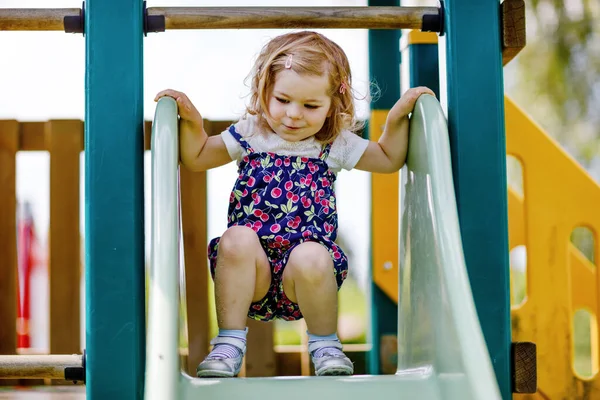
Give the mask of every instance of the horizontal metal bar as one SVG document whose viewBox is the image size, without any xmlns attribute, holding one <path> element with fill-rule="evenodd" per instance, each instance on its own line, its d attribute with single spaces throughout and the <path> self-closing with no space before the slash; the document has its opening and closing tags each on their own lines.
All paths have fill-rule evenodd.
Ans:
<svg viewBox="0 0 600 400">
<path fill-rule="evenodd" d="M 66 8 L 44 9 L 24 8 L 20 9 L 10 8 L 0 8 L 0 31 L 65 31 L 65 18 L 79 18 L 81 14 L 81 9 L 77 8 Z"/>
<path fill-rule="evenodd" d="M 378 7 L 372 6 L 368 7 L 151 7 L 146 10 L 149 18 L 164 18 L 164 29 L 260 29 L 281 28 L 285 29 L 306 28 L 372 29 L 422 29 L 424 19 L 434 19 L 438 17 L 440 10 L 436 7 Z"/>
<path fill-rule="evenodd" d="M 72 368 L 83 368 L 83 355 L 0 355 L 0 379 L 63 379 L 71 380 L 65 374 L 67 369 Z"/>
</svg>

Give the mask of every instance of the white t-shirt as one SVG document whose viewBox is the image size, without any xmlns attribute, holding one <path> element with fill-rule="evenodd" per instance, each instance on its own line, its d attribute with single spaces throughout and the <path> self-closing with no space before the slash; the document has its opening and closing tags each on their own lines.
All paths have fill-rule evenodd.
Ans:
<svg viewBox="0 0 600 400">
<path fill-rule="evenodd" d="M 257 117 L 250 115 L 234 124 L 236 130 L 256 152 L 271 152 L 279 155 L 313 157 L 318 157 L 321 151 L 322 145 L 314 136 L 298 142 L 289 142 L 272 132 L 266 132 L 257 126 Z M 342 169 L 349 170 L 353 169 L 366 149 L 369 141 L 345 129 L 333 142 L 326 162 L 332 172 L 337 173 Z M 232 159 L 239 163 L 245 154 L 245 151 L 239 143 L 231 134 L 228 129 L 220 134 Z"/>
</svg>

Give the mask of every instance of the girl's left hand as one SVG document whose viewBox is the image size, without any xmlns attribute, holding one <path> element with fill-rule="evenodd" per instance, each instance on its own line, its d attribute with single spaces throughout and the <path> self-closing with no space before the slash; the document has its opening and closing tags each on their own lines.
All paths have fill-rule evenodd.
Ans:
<svg viewBox="0 0 600 400">
<path fill-rule="evenodd" d="M 432 90 L 426 87 L 414 87 L 416 88 L 411 88 L 406 91 L 390 110 L 387 117 L 387 125 L 396 126 L 404 120 L 413 110 L 417 99 L 423 94 L 429 94 L 435 96 Z"/>
</svg>

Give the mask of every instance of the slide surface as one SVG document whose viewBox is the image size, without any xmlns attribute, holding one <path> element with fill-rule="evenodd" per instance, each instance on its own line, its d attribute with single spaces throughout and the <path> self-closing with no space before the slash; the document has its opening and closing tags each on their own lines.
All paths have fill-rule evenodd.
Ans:
<svg viewBox="0 0 600 400">
<path fill-rule="evenodd" d="M 191 377 L 180 370 L 178 358 L 179 244 L 179 227 L 177 125 L 176 103 L 171 99 L 162 98 L 157 105 L 152 134 L 152 238 L 146 363 L 145 399 L 268 399 L 305 400 L 344 398 L 348 400 L 369 399 L 493 400 L 501 398 L 474 306 L 462 251 L 451 169 L 446 119 L 437 100 L 427 94 L 419 98 L 412 116 L 407 166 L 402 169 L 399 300 L 398 369 L 395 375 L 380 376 L 201 379 Z"/>
</svg>

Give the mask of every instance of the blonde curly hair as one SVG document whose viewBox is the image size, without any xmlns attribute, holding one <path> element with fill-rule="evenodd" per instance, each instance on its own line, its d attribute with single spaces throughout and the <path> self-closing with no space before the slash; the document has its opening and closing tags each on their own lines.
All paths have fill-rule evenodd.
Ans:
<svg viewBox="0 0 600 400">
<path fill-rule="evenodd" d="M 257 116 L 260 127 L 269 128 L 265 116 L 268 115 L 268 100 L 274 85 L 277 73 L 285 69 L 286 61 L 291 54 L 294 58 L 290 69 L 300 75 L 305 74 L 319 76 L 326 74 L 329 78 L 329 95 L 331 99 L 330 112 L 322 128 L 315 136 L 318 141 L 326 143 L 331 142 L 345 129 L 355 132 L 362 127 L 355 119 L 355 109 L 352 86 L 352 78 L 349 63 L 346 55 L 340 46 L 319 33 L 307 31 L 293 33 L 285 34 L 274 38 L 265 45 L 257 58 L 249 76 L 250 80 L 251 98 L 247 110 L 248 114 Z"/>
</svg>

